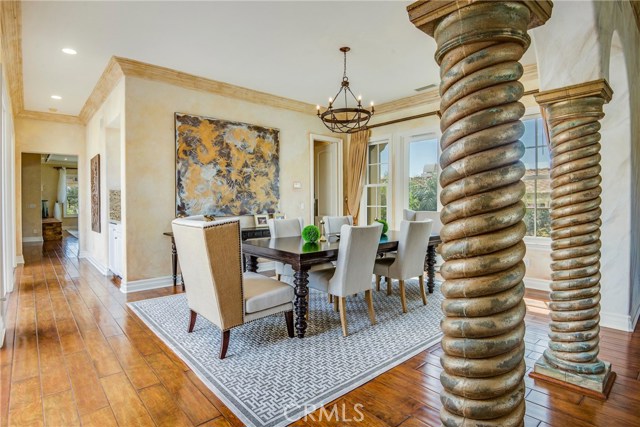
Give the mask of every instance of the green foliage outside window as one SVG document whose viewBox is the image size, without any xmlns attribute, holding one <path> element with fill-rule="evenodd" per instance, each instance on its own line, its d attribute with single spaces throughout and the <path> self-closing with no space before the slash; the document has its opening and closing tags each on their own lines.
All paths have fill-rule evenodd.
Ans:
<svg viewBox="0 0 640 427">
<path fill-rule="evenodd" d="M 437 190 L 438 178 L 436 174 L 429 176 L 430 177 L 420 176 L 409 177 L 409 209 L 417 211 L 437 211 Z"/>
</svg>

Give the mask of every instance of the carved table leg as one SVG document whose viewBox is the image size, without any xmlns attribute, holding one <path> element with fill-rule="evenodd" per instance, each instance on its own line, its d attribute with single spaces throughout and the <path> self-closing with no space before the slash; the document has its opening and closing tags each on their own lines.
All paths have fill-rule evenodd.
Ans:
<svg viewBox="0 0 640 427">
<path fill-rule="evenodd" d="M 296 298 L 295 303 L 295 310 L 296 318 L 295 325 L 298 338 L 304 338 L 307 326 L 306 315 L 308 306 L 307 297 L 309 293 L 308 282 L 308 268 L 303 268 L 300 270 L 296 270 L 294 274 L 295 294 Z"/>
<path fill-rule="evenodd" d="M 428 292 L 432 294 L 434 289 L 435 283 L 435 272 L 436 256 L 435 245 L 429 245 L 427 251 L 426 261 L 427 267 L 427 275 L 428 279 L 427 282 Z"/>
<path fill-rule="evenodd" d="M 172 248 L 172 271 L 173 287 L 177 286 L 177 251 L 174 238 L 172 236 L 171 240 Z"/>
<path fill-rule="evenodd" d="M 257 265 L 258 267 L 257 257 L 253 256 L 246 256 L 246 271 L 253 272 L 257 272 Z"/>
</svg>

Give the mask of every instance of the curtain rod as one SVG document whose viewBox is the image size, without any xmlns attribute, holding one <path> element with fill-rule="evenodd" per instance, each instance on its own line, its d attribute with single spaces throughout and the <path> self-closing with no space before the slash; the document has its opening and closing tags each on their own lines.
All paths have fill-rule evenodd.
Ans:
<svg viewBox="0 0 640 427">
<path fill-rule="evenodd" d="M 398 123 L 417 119 L 431 116 L 435 115 L 439 115 L 439 110 L 429 112 L 420 114 L 396 119 L 367 126 L 366 129 L 371 129 Z M 523 96 L 533 95 L 539 92 L 538 88 L 533 90 L 523 92 Z"/>
<path fill-rule="evenodd" d="M 66 169 L 75 170 L 79 169 L 76 167 L 63 167 Z M 64 168 L 59 166 L 54 166 L 53 168 L 58 170 Z"/>
</svg>

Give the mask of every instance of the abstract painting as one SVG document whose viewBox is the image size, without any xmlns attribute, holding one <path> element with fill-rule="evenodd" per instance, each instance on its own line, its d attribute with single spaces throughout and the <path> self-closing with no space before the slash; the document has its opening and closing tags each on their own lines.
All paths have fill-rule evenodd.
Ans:
<svg viewBox="0 0 640 427">
<path fill-rule="evenodd" d="M 279 130 L 243 123 L 176 113 L 175 118 L 176 146 L 176 215 L 198 215 L 229 216 L 250 215 L 277 212 L 279 197 Z"/>
<path fill-rule="evenodd" d="M 93 232 L 101 233 L 100 210 L 100 155 L 98 154 L 91 159 L 90 172 L 91 200 L 91 223 Z"/>
</svg>

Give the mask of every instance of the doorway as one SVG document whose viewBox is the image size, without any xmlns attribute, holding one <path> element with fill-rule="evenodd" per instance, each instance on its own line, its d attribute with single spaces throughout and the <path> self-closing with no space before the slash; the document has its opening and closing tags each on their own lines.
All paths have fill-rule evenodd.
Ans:
<svg viewBox="0 0 640 427">
<path fill-rule="evenodd" d="M 343 212 L 343 201 L 342 139 L 312 134 L 310 138 L 311 166 L 311 194 L 312 220 L 315 225 L 319 226 L 323 216 L 340 216 Z"/>
</svg>

